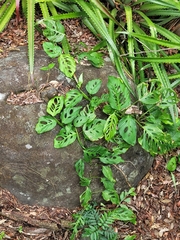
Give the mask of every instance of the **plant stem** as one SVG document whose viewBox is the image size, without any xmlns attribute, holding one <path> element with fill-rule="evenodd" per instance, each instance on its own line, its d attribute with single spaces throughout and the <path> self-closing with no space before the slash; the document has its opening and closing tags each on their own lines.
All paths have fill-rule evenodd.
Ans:
<svg viewBox="0 0 180 240">
<path fill-rule="evenodd" d="M 53 117 L 55 119 L 59 126 L 64 127 L 63 125 L 57 118 Z"/>
<path fill-rule="evenodd" d="M 80 145 L 82 149 L 85 149 L 84 145 L 83 145 L 81 140 L 80 139 L 79 133 L 78 132 L 76 127 L 75 129 L 76 133 L 78 142 L 79 142 L 79 146 Z"/>
</svg>

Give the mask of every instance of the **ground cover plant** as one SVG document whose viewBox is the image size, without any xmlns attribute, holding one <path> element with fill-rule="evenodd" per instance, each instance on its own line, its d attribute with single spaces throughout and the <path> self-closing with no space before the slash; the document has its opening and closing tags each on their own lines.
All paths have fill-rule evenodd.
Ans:
<svg viewBox="0 0 180 240">
<path fill-rule="evenodd" d="M 59 67 L 67 76 L 75 79 L 77 89 L 70 90 L 65 96 L 56 96 L 48 102 L 47 109 L 48 115 L 40 118 L 36 126 L 36 132 L 41 133 L 52 130 L 58 123 L 61 129 L 54 139 L 54 148 L 60 148 L 65 147 L 72 143 L 77 139 L 81 146 L 84 153 L 83 158 L 78 160 L 75 165 L 76 171 L 80 179 L 80 185 L 86 188 L 80 197 L 81 204 L 84 208 L 85 213 L 90 206 L 89 203 L 93 198 L 90 186 L 91 180 L 84 175 L 85 164 L 90 163 L 93 158 L 98 158 L 102 164 L 102 174 L 104 175 L 101 179 L 105 189 L 102 193 L 104 200 L 109 201 L 118 206 L 120 198 L 114 187 L 115 181 L 110 166 L 112 164 L 117 164 L 123 162 L 123 159 L 119 156 L 123 153 L 131 146 L 135 145 L 138 141 L 141 146 L 152 155 L 163 154 L 179 146 L 179 120 L 176 113 L 176 106 L 178 99 L 168 79 L 157 78 L 145 80 L 145 77 L 143 73 L 143 82 L 138 75 L 139 80 L 132 86 L 135 90 L 134 101 L 132 101 L 129 80 L 124 81 L 120 78 L 109 76 L 107 85 L 108 93 L 101 96 L 96 96 L 101 86 L 102 79 L 94 79 L 89 81 L 85 87 L 86 93 L 81 89 L 83 82 L 83 75 L 78 79 L 74 76 L 75 70 L 75 61 L 73 61 L 73 57 L 68 55 L 72 59 L 62 62 L 61 60 L 62 52 L 59 46 L 53 41 L 48 43 L 44 43 L 44 49 L 50 57 L 58 57 Z M 131 63 L 131 70 L 135 69 L 135 61 L 137 58 L 138 64 L 145 63 L 151 61 L 154 69 L 158 71 L 157 74 L 160 78 L 163 73 L 163 66 L 159 69 L 162 58 L 155 58 L 149 49 L 157 48 L 157 39 L 145 36 L 145 32 L 138 34 L 131 34 L 136 37 L 146 38 L 142 45 L 146 51 L 148 57 L 152 54 L 153 58 L 131 57 L 127 60 Z M 113 147 L 109 149 L 104 146 L 95 144 L 89 148 L 85 148 L 78 132 L 83 132 L 84 139 L 95 142 L 103 138 L 108 142 L 111 142 Z M 92 239 L 99 239 L 101 235 L 99 224 L 97 229 L 93 227 L 87 232 Z M 95 60 L 103 65 L 101 57 L 89 58 L 96 67 Z M 102 111 L 107 116 L 101 120 L 97 116 L 97 111 Z M 126 6 L 126 14 L 132 14 L 131 9 Z M 135 71 L 129 71 L 132 80 Z M 88 58 L 94 51 L 84 54 Z M 141 13 L 150 25 L 153 24 Z M 167 57 L 162 60 L 166 62 L 171 58 Z M 153 39 L 152 44 L 147 43 L 147 39 L 151 41 Z M 133 46 L 130 39 L 128 45 Z M 172 44 L 167 41 L 166 46 Z M 106 234 L 107 239 L 112 239 L 112 235 L 108 238 Z M 84 55 L 80 54 L 79 59 Z M 148 64 L 145 68 L 151 67 Z M 122 34 L 127 34 L 124 30 Z M 115 60 L 116 65 L 119 60 Z M 74 234 L 78 232 L 76 228 Z M 141 31 L 136 25 L 138 31 Z M 141 134 L 137 137 L 139 131 Z M 78 222 L 79 217 L 75 219 Z"/>
<path fill-rule="evenodd" d="M 74 7 L 84 21 L 88 19 L 89 28 L 99 39 L 99 44 L 88 53 L 79 55 L 79 59 L 86 56 L 95 66 L 100 67 L 103 63 L 100 55 L 96 55 L 98 50 L 105 48 L 109 51 L 109 55 L 119 74 L 119 78 L 109 75 L 108 86 L 108 93 L 100 97 L 95 96 L 101 85 L 101 79 L 93 79 L 86 86 L 86 92 L 82 91 L 83 75 L 78 79 L 74 76 L 75 70 L 75 60 L 70 54 L 70 49 L 60 48 L 59 44 L 64 38 L 65 34 L 63 28 L 56 20 L 62 18 L 61 14 L 40 21 L 39 24 L 44 24 L 46 37 L 51 41 L 44 44 L 44 49 L 52 58 L 57 57 L 60 69 L 69 77 L 75 79 L 77 88 L 70 91 L 64 96 L 58 96 L 50 100 L 47 106 L 48 115 L 40 118 L 35 131 L 42 133 L 50 130 L 59 124 L 60 130 L 54 140 L 54 146 L 58 148 L 65 147 L 77 139 L 80 143 L 84 154 L 83 158 L 77 161 L 75 168 L 80 180 L 80 184 L 86 189 L 80 197 L 80 202 L 84 208 L 83 216 L 91 213 L 90 218 L 96 216 L 96 224 L 100 227 L 89 229 L 85 228 L 84 234 L 92 239 L 97 239 L 104 234 L 100 230 L 103 225 L 101 218 L 107 217 L 105 211 L 102 215 L 88 204 L 92 198 L 90 186 L 91 180 L 84 175 L 84 165 L 89 163 L 94 158 L 98 158 L 102 164 L 102 183 L 105 189 L 102 193 L 104 199 L 117 205 L 117 209 L 122 209 L 121 198 L 114 188 L 114 180 L 110 166 L 124 161 L 119 155 L 138 142 L 147 151 L 153 155 L 166 153 L 178 147 L 180 138 L 179 131 L 179 123 L 177 108 L 178 99 L 174 89 L 179 83 L 179 55 L 177 51 L 180 47 L 178 36 L 162 26 L 167 22 L 163 16 L 170 16 L 174 11 L 174 18 L 178 17 L 179 11 L 179 4 L 168 1 L 147 1 L 127 2 L 120 3 L 114 8 L 109 10 L 98 1 L 79 1 L 62 1 L 63 10 L 70 13 Z M 111 142 L 113 147 L 109 149 L 101 145 L 97 145 L 86 149 L 83 144 L 79 132 L 83 131 L 83 139 L 94 142 L 104 138 L 107 142 Z M 77 225 L 73 233 L 77 233 L 78 229 L 89 223 L 86 218 L 80 219 L 78 213 L 75 217 Z M 118 7 L 123 8 L 124 20 L 118 18 Z M 100 120 L 97 116 L 96 111 L 102 111 L 106 117 Z M 169 171 L 173 171 L 174 160 L 167 166 Z M 172 74 L 167 71 L 167 67 L 173 69 Z M 55 40 L 58 34 L 62 36 L 60 40 Z M 170 49 L 174 49 L 174 54 L 169 54 Z M 137 21 L 133 17 L 133 13 L 137 17 Z M 111 225 L 113 221 L 106 221 Z M 110 240 L 113 235 L 108 235 Z"/>
</svg>

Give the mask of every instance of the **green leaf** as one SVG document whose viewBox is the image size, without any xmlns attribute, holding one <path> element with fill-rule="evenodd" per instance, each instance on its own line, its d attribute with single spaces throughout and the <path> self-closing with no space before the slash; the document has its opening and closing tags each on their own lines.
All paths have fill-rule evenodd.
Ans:
<svg viewBox="0 0 180 240">
<path fill-rule="evenodd" d="M 71 78 L 74 74 L 76 70 L 76 64 L 74 58 L 69 54 L 61 54 L 58 59 L 59 64 L 59 68 L 67 77 Z"/>
<path fill-rule="evenodd" d="M 96 141 L 102 138 L 103 138 L 104 134 L 103 131 L 105 123 L 105 120 L 99 119 L 95 119 L 95 120 L 89 123 L 84 124 L 83 128 L 83 132 L 88 139 L 92 141 Z"/>
<path fill-rule="evenodd" d="M 96 146 L 94 146 L 87 148 L 83 151 L 84 153 L 84 159 L 87 163 L 88 162 L 93 159 L 97 158 L 97 157 L 102 155 L 106 153 L 104 152 L 107 152 L 107 149 L 105 147 L 98 145 Z"/>
<path fill-rule="evenodd" d="M 73 89 L 71 90 L 66 93 L 65 100 L 65 107 L 73 107 L 81 101 L 83 97 L 81 93 L 80 94 L 79 90 L 75 89 Z"/>
<path fill-rule="evenodd" d="M 172 157 L 168 162 L 166 166 L 167 170 L 171 172 L 175 171 L 177 167 L 177 161 L 176 157 Z"/>
<path fill-rule="evenodd" d="M 117 126 L 118 120 L 118 119 L 115 113 L 114 113 L 110 115 L 106 121 L 104 128 L 104 134 L 106 141 L 108 141 L 112 139 L 116 133 Z"/>
<path fill-rule="evenodd" d="M 105 201 L 110 201 L 114 204 L 119 204 L 119 196 L 115 190 L 106 190 L 108 189 L 105 190 L 102 192 L 102 196 Z"/>
<path fill-rule="evenodd" d="M 90 101 L 90 105 L 89 103 L 90 107 L 90 109 L 94 110 L 97 109 L 100 104 L 108 101 L 109 97 L 109 95 L 107 94 L 102 94 L 101 97 L 95 96 L 92 97 Z"/>
<path fill-rule="evenodd" d="M 80 88 L 81 88 L 81 87 L 83 83 L 83 72 L 79 77 L 77 81 L 77 87 Z"/>
<path fill-rule="evenodd" d="M 61 118 L 62 123 L 67 124 L 72 123 L 74 119 L 78 116 L 79 112 L 82 107 L 80 106 L 78 107 L 67 107 L 62 111 L 60 115 L 60 120 Z"/>
<path fill-rule="evenodd" d="M 176 93 L 173 89 L 169 88 L 162 88 L 161 91 L 161 100 L 159 104 L 157 105 L 161 108 L 164 109 L 174 105 L 175 104 L 179 103 L 178 102 L 177 94 Z"/>
<path fill-rule="evenodd" d="M 97 7 L 92 10 L 91 7 L 89 7 L 88 3 L 83 0 L 76 0 L 76 3 L 80 5 L 80 6 L 87 14 L 89 16 L 93 23 L 93 26 L 102 37 L 102 38 L 106 40 L 113 51 L 116 52 L 117 55 L 119 55 L 119 52 L 117 48 L 115 43 L 111 37 L 109 33 L 104 20 L 98 8 Z"/>
<path fill-rule="evenodd" d="M 103 183 L 105 189 L 108 190 L 114 190 L 114 187 L 115 183 L 110 181 L 106 178 L 101 178 L 101 182 Z"/>
<path fill-rule="evenodd" d="M 88 106 L 87 106 L 81 111 L 80 111 L 79 115 L 74 119 L 73 123 L 75 127 L 79 127 L 83 126 L 87 121 L 88 123 L 93 121 L 95 118 L 96 117 L 95 112 L 90 110 Z"/>
<path fill-rule="evenodd" d="M 131 32 L 130 35 L 136 38 L 139 38 L 140 40 L 144 40 L 148 42 L 148 43 L 152 43 L 166 47 L 171 48 L 175 48 L 180 49 L 180 43 L 178 43 L 170 41 L 160 39 L 149 36 L 143 34 L 139 34 Z"/>
<path fill-rule="evenodd" d="M 116 182 L 114 178 L 113 179 L 113 174 L 111 168 L 108 166 L 102 166 L 102 171 L 104 176 L 111 182 Z"/>
<path fill-rule="evenodd" d="M 43 44 L 43 48 L 45 52 L 46 52 L 49 57 L 54 58 L 58 57 L 62 52 L 62 51 L 61 47 L 57 46 L 55 43 L 51 42 L 44 42 Z"/>
<path fill-rule="evenodd" d="M 121 79 L 111 76 L 109 76 L 107 85 L 109 92 L 109 103 L 112 108 L 116 110 L 121 111 L 125 109 L 130 106 L 131 102 L 131 101 L 128 89 L 127 88 L 123 82 L 122 83 Z"/>
<path fill-rule="evenodd" d="M 67 146 L 71 144 L 75 141 L 77 136 L 75 131 L 73 130 L 72 126 L 68 125 L 67 127 L 66 125 L 64 129 L 63 127 L 60 131 L 56 136 L 54 140 L 54 148 L 62 148 Z"/>
<path fill-rule="evenodd" d="M 91 52 L 93 53 L 89 53 L 91 54 L 87 57 L 89 61 L 90 61 L 92 65 L 98 68 L 102 67 L 104 64 L 103 54 L 101 53 L 95 52 Z"/>
<path fill-rule="evenodd" d="M 84 174 L 84 161 L 81 159 L 79 159 L 75 164 L 75 169 L 79 177 L 82 177 Z"/>
<path fill-rule="evenodd" d="M 103 108 L 103 112 L 108 115 L 113 114 L 115 110 L 109 105 L 105 105 Z"/>
<path fill-rule="evenodd" d="M 128 115 L 126 116 L 124 116 L 119 122 L 118 127 L 119 133 L 126 142 L 131 145 L 134 146 L 136 142 L 137 133 L 136 120 L 132 117 L 134 116 Z"/>
<path fill-rule="evenodd" d="M 167 64 L 176 63 L 180 63 L 180 54 L 177 55 L 179 56 L 175 55 L 167 57 L 156 57 L 152 58 L 148 57 L 150 58 L 146 57 L 147 58 L 141 57 L 129 57 L 130 59 L 138 61 L 153 63 L 169 63 Z"/>
<path fill-rule="evenodd" d="M 62 41 L 65 35 L 65 31 L 64 26 L 59 22 L 61 21 L 47 20 L 48 19 L 39 21 L 39 23 L 45 25 L 46 29 L 43 30 L 43 35 L 48 38 L 49 41 L 58 43 Z"/>
<path fill-rule="evenodd" d="M 2 4 L 1 3 L 0 14 L 0 32 L 2 32 L 7 25 L 11 18 L 16 8 L 16 2 L 11 0 L 9 1 L 4 1 L 2 6 Z"/>
<path fill-rule="evenodd" d="M 105 164 L 116 164 L 124 162 L 124 161 L 120 155 L 120 153 L 117 149 L 117 151 L 111 152 L 106 151 L 104 154 L 99 157 L 100 161 Z"/>
<path fill-rule="evenodd" d="M 88 120 L 88 119 L 87 115 L 81 115 L 83 114 L 82 111 L 81 111 L 79 115 L 80 116 L 78 116 L 74 119 L 73 124 L 75 127 L 82 127 Z"/>
<path fill-rule="evenodd" d="M 142 83 L 137 86 L 137 91 L 139 99 L 139 101 L 145 104 L 157 104 L 160 100 L 160 93 L 159 91 L 155 91 L 155 90 L 151 92 L 147 89 L 149 89 L 149 85 L 146 83 Z"/>
<path fill-rule="evenodd" d="M 33 84 L 34 80 L 34 47 L 34 33 L 35 25 L 34 21 L 35 17 L 35 0 L 31 0 L 27 1 L 27 20 L 28 38 L 28 47 L 29 65 L 30 77 L 32 81 Z M 12 1 L 15 2 L 15 1 L 16 0 Z"/>
<path fill-rule="evenodd" d="M 38 123 L 36 125 L 35 129 L 38 134 L 40 134 L 51 130 L 55 127 L 57 123 L 56 121 L 53 117 L 49 116 L 43 116 L 38 119 Z"/>
<path fill-rule="evenodd" d="M 130 235 L 132 236 L 129 235 L 127 236 L 126 236 L 124 240 L 132 240 L 136 239 L 136 235 Z"/>
<path fill-rule="evenodd" d="M 60 113 L 63 107 L 64 103 L 64 96 L 56 96 L 51 99 L 49 101 L 47 105 L 47 110 L 46 108 L 47 114 L 48 112 L 51 116 L 55 116 Z"/>
<path fill-rule="evenodd" d="M 88 187 L 90 185 L 91 181 L 91 179 L 84 177 L 80 177 L 80 185 L 86 187 Z"/>
<path fill-rule="evenodd" d="M 116 220 L 122 221 L 125 222 L 130 222 L 134 224 L 136 223 L 136 216 L 131 209 L 130 209 L 125 205 L 121 204 L 119 208 L 115 208 L 117 209 L 113 210 L 113 214 L 116 216 Z"/>
<path fill-rule="evenodd" d="M 55 63 L 51 63 L 46 66 L 41 67 L 40 70 L 47 71 L 51 69 L 55 66 Z"/>
<path fill-rule="evenodd" d="M 171 136 L 167 133 L 162 131 L 161 129 L 157 127 L 153 124 L 145 123 L 147 124 L 143 127 L 144 131 L 142 135 L 138 140 L 139 144 L 147 151 L 151 153 L 152 155 L 157 154 L 163 154 L 167 152 L 171 149 L 173 143 L 172 142 Z"/>
<path fill-rule="evenodd" d="M 91 189 L 88 187 L 86 187 L 86 189 L 80 196 L 80 202 L 83 208 L 84 206 L 84 208 L 89 204 L 87 203 L 91 200 L 92 194 Z"/>
<path fill-rule="evenodd" d="M 88 60 L 89 61 L 90 61 L 92 65 L 98 68 L 102 67 L 104 65 L 104 61 L 102 53 L 94 52 L 84 52 L 82 53 L 78 56 L 78 60 L 80 60 L 86 57 Z"/>
<path fill-rule="evenodd" d="M 88 83 L 86 85 L 86 89 L 88 93 L 94 95 L 92 94 L 96 94 L 99 90 L 101 86 L 102 82 L 103 81 L 99 79 L 96 79 L 88 81 Z"/>
</svg>

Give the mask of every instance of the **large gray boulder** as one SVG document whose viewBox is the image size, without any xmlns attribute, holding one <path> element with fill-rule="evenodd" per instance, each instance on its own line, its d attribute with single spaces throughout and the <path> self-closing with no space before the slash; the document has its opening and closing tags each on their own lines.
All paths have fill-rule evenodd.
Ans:
<svg viewBox="0 0 180 240">
<path fill-rule="evenodd" d="M 37 204 L 47 206 L 58 206 L 72 208 L 79 206 L 79 196 L 84 190 L 79 184 L 79 180 L 74 168 L 74 164 L 78 159 L 82 157 L 82 150 L 77 142 L 63 149 L 54 149 L 53 144 L 53 139 L 59 130 L 58 127 L 52 131 L 39 135 L 35 131 L 35 126 L 39 117 L 46 114 L 46 104 L 42 102 L 28 105 L 13 105 L 7 104 L 6 99 L 10 92 L 18 93 L 31 88 L 31 84 L 28 80 L 28 71 L 27 52 L 25 46 L 18 52 L 14 52 L 0 62 L 0 136 L 0 186 L 7 189 L 12 193 L 23 203 L 32 205 Z M 139 182 L 149 170 L 154 159 L 138 145 L 130 149 L 123 156 L 125 163 L 113 166 L 113 171 L 117 181 L 116 186 L 119 192 L 132 186 L 137 186 Z M 52 80 L 63 81 L 70 81 L 56 68 L 49 73 L 41 71 L 40 67 L 48 64 L 51 60 L 41 51 L 36 51 L 35 61 L 35 80 L 37 88 L 42 84 Z M 78 66 L 77 77 L 83 72 L 85 81 L 96 78 L 102 79 L 103 83 L 102 92 L 106 87 L 108 75 L 117 75 L 110 62 L 106 62 L 105 66 L 99 69 L 89 66 Z M 101 176 L 100 172 L 101 168 L 100 164 L 96 159 L 92 165 L 86 167 L 86 171 L 93 177 Z M 93 180 L 92 186 L 95 193 L 94 200 L 100 201 L 100 190 L 102 187 L 99 181 Z"/>
</svg>

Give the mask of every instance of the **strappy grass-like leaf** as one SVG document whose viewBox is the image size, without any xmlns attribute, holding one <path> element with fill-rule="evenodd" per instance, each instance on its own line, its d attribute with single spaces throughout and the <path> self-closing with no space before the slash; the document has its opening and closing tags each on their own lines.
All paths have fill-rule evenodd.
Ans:
<svg viewBox="0 0 180 240">
<path fill-rule="evenodd" d="M 137 38 L 141 40 L 145 40 L 148 43 L 149 42 L 159 45 L 170 48 L 174 49 L 172 48 L 175 48 L 180 49 L 180 43 L 178 43 L 170 41 L 160 39 L 145 35 L 142 34 L 132 33 L 130 35 Z"/>
<path fill-rule="evenodd" d="M 134 60 L 143 62 L 156 63 L 170 63 L 168 64 L 175 63 L 180 63 L 180 54 L 175 54 L 175 55 L 167 57 L 158 57 L 154 58 L 146 57 L 129 57 L 130 59 L 134 59 Z"/>
<path fill-rule="evenodd" d="M 129 57 L 133 57 L 131 58 L 130 59 L 131 71 L 132 75 L 134 78 L 134 80 L 136 75 L 135 66 L 135 62 L 133 58 L 134 56 L 134 40 L 133 38 L 129 33 L 128 37 L 128 47 Z M 126 19 L 127 25 L 127 31 L 130 33 L 133 32 L 133 26 L 132 22 L 133 24 L 132 15 L 132 10 L 130 6 L 125 6 Z"/>
<path fill-rule="evenodd" d="M 119 54 L 119 53 L 115 44 L 112 40 L 108 32 L 103 19 L 101 14 L 100 13 L 98 8 L 96 7 L 93 8 L 89 3 L 85 2 L 82 0 L 76 0 L 77 4 L 86 12 L 92 22 L 93 22 L 94 26 L 99 33 L 100 30 L 101 35 L 108 43 L 117 54 Z"/>
<path fill-rule="evenodd" d="M 35 25 L 34 21 L 35 17 L 35 0 L 28 0 L 27 3 L 27 18 L 28 40 L 28 49 L 29 63 L 30 77 L 32 82 L 34 82 L 34 75 L 33 77 L 34 71 L 34 31 Z"/>
<path fill-rule="evenodd" d="M 2 6 L 1 5 L 0 12 L 0 32 L 2 32 L 10 20 L 15 10 L 15 6 L 16 6 L 15 0 L 14 1 L 10 0 L 6 0 Z"/>
<path fill-rule="evenodd" d="M 47 19 L 48 18 L 50 17 L 49 11 L 47 6 L 47 2 L 40 2 L 39 5 L 41 9 L 42 15 L 43 13 L 43 18 Z"/>
<path fill-rule="evenodd" d="M 137 0 L 135 4 L 138 5 L 136 4 L 147 2 L 153 3 L 159 5 L 163 7 L 170 8 L 179 9 L 180 11 L 180 7 L 178 1 L 164 0 Z"/>
<path fill-rule="evenodd" d="M 168 77 L 167 72 L 165 70 L 164 66 L 162 64 L 160 65 L 157 63 L 151 63 L 155 74 L 156 74 L 157 78 L 162 84 L 164 87 L 169 88 L 171 87 Z M 158 56 L 158 52 L 154 52 L 154 50 L 157 50 L 157 48 L 155 49 L 153 45 L 155 44 L 145 41 L 141 39 L 143 46 L 148 57 L 150 57 L 154 58 Z M 177 116 L 177 107 L 174 105 L 169 108 L 173 121 L 175 121 L 175 119 Z M 143 34 L 145 34 L 145 32 L 135 24 L 134 25 L 134 30 L 142 35 Z M 153 49 L 152 53 L 151 50 L 151 49 Z M 153 26 L 155 27 L 154 24 Z"/>
</svg>

